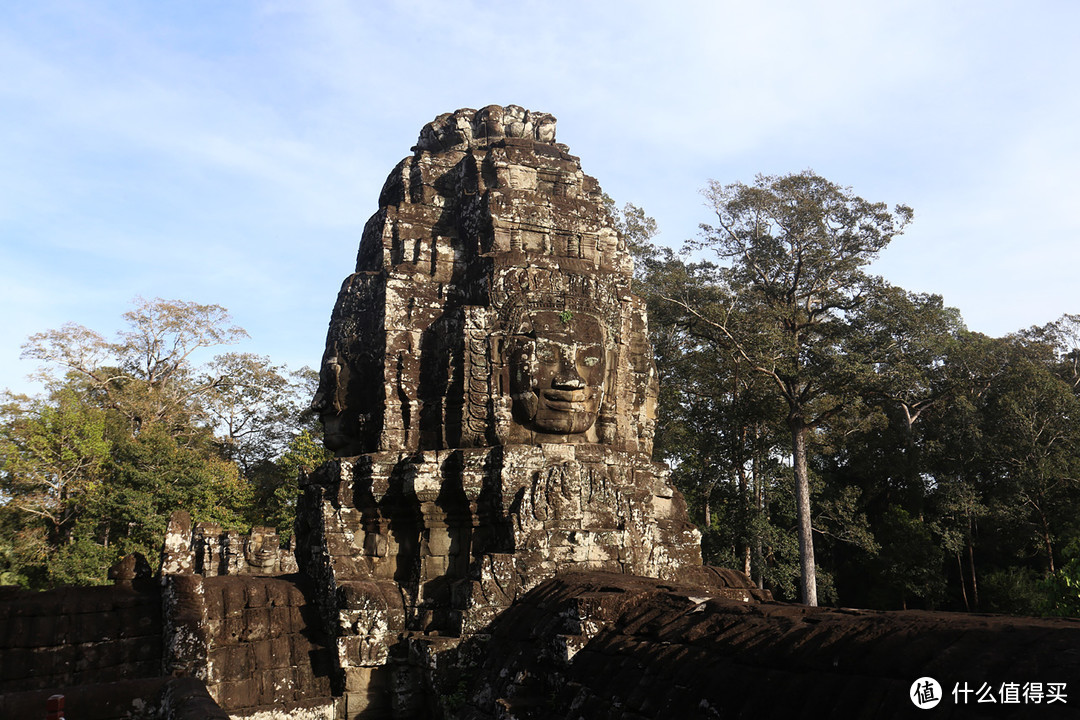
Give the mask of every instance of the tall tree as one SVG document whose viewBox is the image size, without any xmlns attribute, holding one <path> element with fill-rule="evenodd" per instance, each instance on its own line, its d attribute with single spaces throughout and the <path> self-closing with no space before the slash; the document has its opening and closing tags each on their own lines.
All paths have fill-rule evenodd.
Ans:
<svg viewBox="0 0 1080 720">
<path fill-rule="evenodd" d="M 688 292 L 667 297 L 698 321 L 698 333 L 708 333 L 718 347 L 738 356 L 750 371 L 762 375 L 786 406 L 786 426 L 790 434 L 797 506 L 802 599 L 808 606 L 817 604 L 807 448 L 810 433 L 859 399 L 857 376 L 866 371 L 866 365 L 853 355 L 852 326 L 848 318 L 881 283 L 863 269 L 911 221 L 912 209 L 899 205 L 891 213 L 883 203 L 871 203 L 809 171 L 781 177 L 759 176 L 753 185 L 710 183 L 706 196 L 716 214 L 717 225 L 703 225 L 703 239 L 690 244 L 690 250 L 712 252 L 720 261 L 719 266 L 703 264 L 702 270 L 713 273 L 725 298 L 702 307 Z"/>
<path fill-rule="evenodd" d="M 906 485 L 915 486 L 920 469 L 914 425 L 931 408 L 950 397 L 956 386 L 946 370 L 946 362 L 964 328 L 958 310 L 944 306 L 941 295 L 912 293 L 898 287 L 883 284 L 873 293 L 867 295 L 861 307 L 851 315 L 853 342 L 860 356 L 871 360 L 873 372 L 868 378 L 867 395 L 885 404 L 892 417 L 899 417 L 899 426 L 903 439 L 903 479 Z"/>
<path fill-rule="evenodd" d="M 1071 511 L 1080 495 L 1080 434 L 1076 421 L 1080 414 L 1080 401 L 1067 383 L 1053 372 L 1052 359 L 1033 357 L 1028 348 L 1016 353 L 1008 368 L 987 398 L 984 432 L 992 439 L 989 448 L 994 473 L 991 478 L 999 495 L 1011 512 L 1027 520 L 1028 531 L 1044 554 L 1047 573 L 1055 573 L 1055 542 L 1066 522 L 1074 522 L 1075 514 Z"/>
<path fill-rule="evenodd" d="M 248 353 L 226 353 L 213 358 L 196 382 L 206 389 L 201 405 L 224 444 L 227 455 L 238 463 L 243 473 L 248 474 L 282 454 L 298 431 L 299 418 L 313 393 L 308 391 L 312 375 L 317 379 L 317 374 L 307 368 L 291 373 L 283 366 L 273 364 L 269 358 Z"/>
<path fill-rule="evenodd" d="M 201 411 L 201 401 L 214 387 L 214 377 L 196 381 L 192 356 L 200 350 L 233 343 L 248 335 L 242 328 L 230 324 L 229 312 L 223 307 L 176 300 L 136 298 L 136 307 L 123 315 L 128 328 L 120 331 L 112 342 L 95 331 L 73 323 L 32 335 L 24 346 L 23 356 L 43 361 L 41 377 L 52 387 L 72 381 L 80 382 L 91 392 L 100 396 L 104 405 L 121 413 L 128 420 L 132 433 L 138 433 L 144 423 L 166 422 L 178 428 L 191 422 Z"/>
</svg>

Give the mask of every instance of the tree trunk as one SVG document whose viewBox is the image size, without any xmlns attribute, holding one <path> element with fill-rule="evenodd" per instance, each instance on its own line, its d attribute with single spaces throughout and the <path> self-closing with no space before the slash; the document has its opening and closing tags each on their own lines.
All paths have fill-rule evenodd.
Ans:
<svg viewBox="0 0 1080 720">
<path fill-rule="evenodd" d="M 964 577 L 964 572 L 961 557 L 959 552 L 957 552 L 956 557 L 959 573 L 959 579 L 961 588 L 962 597 L 965 608 L 966 611 L 970 612 L 971 608 L 966 591 L 966 581 Z"/>
<path fill-rule="evenodd" d="M 905 440 L 904 457 L 905 467 L 904 471 L 906 484 L 908 490 L 916 486 L 918 473 L 916 458 L 917 448 L 914 438 L 913 429 L 914 420 L 909 407 L 906 403 L 901 403 L 904 412 L 905 420 Z"/>
<path fill-rule="evenodd" d="M 703 510 L 705 531 L 708 532 L 711 528 L 711 510 L 710 501 L 712 489 L 711 486 L 706 492 L 703 499 Z"/>
<path fill-rule="evenodd" d="M 739 553 L 743 559 L 743 572 L 748 578 L 751 574 L 751 549 L 749 529 L 751 518 L 751 509 L 749 493 L 749 483 L 744 465 L 739 465 L 737 469 L 738 486 L 743 541 L 739 548 Z M 743 436 L 745 442 L 745 428 Z"/>
<path fill-rule="evenodd" d="M 968 546 L 969 563 L 972 587 L 974 607 L 976 611 L 979 609 L 979 598 L 978 594 L 973 551 L 973 544 L 969 537 Z"/>
<path fill-rule="evenodd" d="M 1055 574 L 1055 568 L 1053 556 L 1053 551 L 1050 533 L 1047 519 L 1041 508 L 1037 506 L 1042 528 L 1042 539 L 1044 544 L 1044 548 L 1047 554 L 1049 574 L 1051 575 Z"/>
<path fill-rule="evenodd" d="M 798 419 L 790 420 L 793 449 L 793 466 L 795 479 L 801 575 L 801 587 L 803 603 L 809 606 L 817 606 L 816 579 L 810 505 L 810 496 L 806 449 L 806 442 L 809 429 Z"/>
<path fill-rule="evenodd" d="M 755 454 L 754 463 L 755 505 L 757 514 L 755 526 L 757 579 L 758 589 L 764 589 L 764 551 L 763 534 L 760 528 L 766 519 L 764 483 L 760 475 L 760 467 L 758 456 Z"/>
</svg>

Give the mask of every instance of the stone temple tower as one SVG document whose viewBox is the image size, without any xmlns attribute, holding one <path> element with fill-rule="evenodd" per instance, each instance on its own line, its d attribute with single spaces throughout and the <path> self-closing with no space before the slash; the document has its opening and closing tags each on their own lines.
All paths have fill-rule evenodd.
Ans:
<svg viewBox="0 0 1080 720">
<path fill-rule="evenodd" d="M 511 105 L 444 113 L 423 128 L 412 155 L 395 166 L 381 192 L 378 209 L 364 228 L 355 271 L 345 279 L 332 314 L 314 408 L 324 424 L 325 442 L 339 456 L 307 479 L 297 518 L 297 557 L 301 570 L 318 581 L 324 629 L 337 641 L 337 662 L 349 687 L 368 688 L 392 658 L 391 648 L 403 632 L 450 639 L 473 636 L 528 589 L 564 570 L 599 570 L 670 579 L 686 567 L 700 567 L 699 533 L 689 524 L 682 498 L 669 484 L 664 467 L 651 461 L 657 385 L 643 302 L 631 293 L 632 260 L 603 206 L 601 188 L 555 138 L 555 118 Z"/>
</svg>

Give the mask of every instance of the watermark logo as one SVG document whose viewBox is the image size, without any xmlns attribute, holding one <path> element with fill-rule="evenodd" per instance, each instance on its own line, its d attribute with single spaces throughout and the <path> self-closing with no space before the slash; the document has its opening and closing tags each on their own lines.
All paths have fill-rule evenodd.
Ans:
<svg viewBox="0 0 1080 720">
<path fill-rule="evenodd" d="M 941 702 L 942 696 L 942 688 L 938 681 L 930 677 L 921 677 L 912 684 L 909 695 L 914 705 L 921 709 L 928 709 L 933 708 Z"/>
<path fill-rule="evenodd" d="M 977 689 L 965 682 L 961 685 L 958 681 L 952 691 L 954 702 L 958 705 L 966 705 L 970 703 L 1015 704 L 1051 704 L 1058 703 L 1067 704 L 1067 682 L 1026 682 L 1022 684 L 1015 682 L 1005 682 L 996 687 L 983 681 Z"/>
<path fill-rule="evenodd" d="M 986 682 L 971 684 L 965 681 L 955 683 L 950 693 L 943 692 L 941 684 L 932 677 L 925 676 L 919 678 L 910 686 L 909 698 L 918 709 L 932 709 L 945 700 L 947 705 L 951 694 L 951 703 L 957 706 L 973 704 L 1028 705 L 1052 705 L 1057 703 L 1068 704 L 1067 683 L 1063 682 L 1036 681 L 1020 682 L 1003 682 L 997 685 Z"/>
</svg>

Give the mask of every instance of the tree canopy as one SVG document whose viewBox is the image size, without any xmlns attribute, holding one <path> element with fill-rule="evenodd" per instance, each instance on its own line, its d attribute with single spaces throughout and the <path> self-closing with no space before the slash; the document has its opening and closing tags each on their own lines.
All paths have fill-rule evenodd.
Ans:
<svg viewBox="0 0 1080 720">
<path fill-rule="evenodd" d="M 998 339 L 971 332 L 940 296 L 895 287 L 867 271 L 872 260 L 913 219 L 911 208 L 873 203 L 808 171 L 784 177 L 758 177 L 752 185 L 710 183 L 705 193 L 717 219 L 679 253 L 650 244 L 656 225 L 635 205 L 613 211 L 636 254 L 635 291 L 647 298 L 661 389 L 655 456 L 668 464 L 701 529 L 706 561 L 742 569 L 781 598 L 824 601 L 883 608 L 928 607 L 1029 613 L 1075 613 L 1080 604 L 1080 538 L 1076 407 L 1080 377 L 1080 322 L 1075 314 Z"/>
<path fill-rule="evenodd" d="M 798 531 L 802 597 L 807 604 L 817 605 L 816 573 L 811 518 L 807 447 L 809 434 L 861 400 L 859 375 L 867 373 L 875 347 L 859 341 L 852 318 L 870 298 L 881 291 L 883 283 L 863 269 L 901 230 L 911 217 L 911 209 L 900 205 L 892 213 L 881 203 L 871 203 L 809 171 L 783 177 L 759 176 L 753 185 L 711 183 L 705 195 L 717 215 L 716 226 L 702 225 L 703 237 L 689 248 L 714 255 L 718 262 L 703 261 L 690 269 L 695 282 L 664 298 L 682 309 L 688 329 L 741 367 L 739 371 L 760 376 L 785 406 L 785 423 L 791 439 Z M 859 349 L 872 351 L 867 357 L 858 353 Z"/>
<path fill-rule="evenodd" d="M 291 534 L 297 473 L 318 463 L 326 454 L 312 442 L 312 428 L 299 417 L 310 396 L 313 370 L 292 371 L 253 354 L 224 352 L 200 363 L 201 357 L 246 336 L 223 307 L 182 301 L 138 298 L 113 339 L 76 324 L 32 335 L 24 347 L 25 356 L 41 361 L 40 375 L 47 389 L 43 398 L 4 394 L 0 416 L 0 581 L 36 587 L 104 581 L 107 568 L 118 556 L 135 550 L 154 558 L 158 553 L 169 513 L 176 508 L 188 509 L 196 521 L 213 521 L 233 530 L 273 521 L 285 535 Z"/>
</svg>

